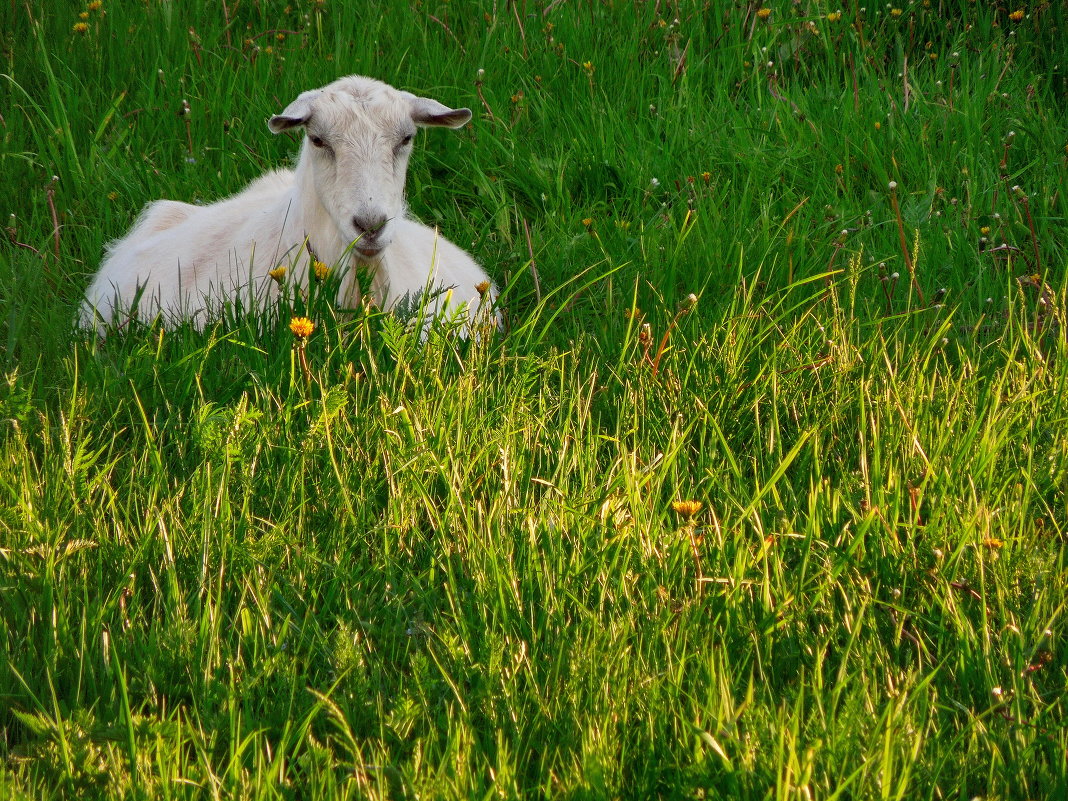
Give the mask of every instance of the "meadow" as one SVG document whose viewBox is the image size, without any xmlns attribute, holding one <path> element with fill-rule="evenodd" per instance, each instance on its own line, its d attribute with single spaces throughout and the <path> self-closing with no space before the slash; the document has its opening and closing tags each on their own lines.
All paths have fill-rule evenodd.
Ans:
<svg viewBox="0 0 1068 801">
<path fill-rule="evenodd" d="M 706 0 L 416 0 L 387 10 L 339 0 L 221 0 L 217 3 L 0 1 L 0 481 L 0 797 L 8 799 L 259 799 L 426 798 L 1051 799 L 1068 797 L 1068 297 L 1068 10 L 1063 3 L 936 0 L 895 4 Z M 301 92 L 356 72 L 475 111 L 467 128 L 419 134 L 407 185 L 412 213 L 470 251 L 501 286 L 505 330 L 471 341 L 441 327 L 423 343 L 393 314 L 331 303 L 332 277 L 259 319 L 231 308 L 202 331 L 145 320 L 100 338 L 75 327 L 77 307 L 104 249 L 156 197 L 208 203 L 294 157 L 300 139 L 269 134 L 265 121 Z M 289 331 L 294 314 L 316 322 L 306 341 Z"/>
</svg>

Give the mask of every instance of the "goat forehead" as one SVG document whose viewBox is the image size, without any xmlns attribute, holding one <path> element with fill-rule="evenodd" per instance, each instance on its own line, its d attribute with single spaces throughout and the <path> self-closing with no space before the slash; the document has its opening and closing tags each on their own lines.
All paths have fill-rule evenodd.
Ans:
<svg viewBox="0 0 1068 801">
<path fill-rule="evenodd" d="M 399 96 L 371 99 L 354 96 L 347 92 L 326 93 L 317 100 L 315 116 L 319 118 L 324 126 L 347 138 L 360 139 L 385 134 L 390 136 L 412 126 L 410 108 Z"/>
<path fill-rule="evenodd" d="M 346 93 L 356 97 L 371 100 L 384 97 L 401 95 L 399 91 L 383 81 L 359 75 L 349 75 L 340 78 L 321 88 L 323 92 L 331 92 Z"/>
</svg>

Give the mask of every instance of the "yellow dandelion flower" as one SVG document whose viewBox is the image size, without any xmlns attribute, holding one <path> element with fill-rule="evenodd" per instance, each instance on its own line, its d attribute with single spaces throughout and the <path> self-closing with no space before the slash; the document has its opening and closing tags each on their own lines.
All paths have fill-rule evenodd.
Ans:
<svg viewBox="0 0 1068 801">
<path fill-rule="evenodd" d="M 87 9 L 90 11 L 96 11 L 101 9 L 102 5 L 102 0 L 91 0 L 87 5 Z"/>
<path fill-rule="evenodd" d="M 876 130 L 880 130 L 881 128 L 881 122 L 877 121 L 873 124 Z"/>
<path fill-rule="evenodd" d="M 85 34 L 88 30 L 88 24 L 84 22 L 79 22 L 74 24 L 72 29 L 74 33 Z"/>
<path fill-rule="evenodd" d="M 891 16 L 896 18 L 901 16 L 903 13 L 902 9 L 898 8 L 892 8 L 890 12 Z"/>
<path fill-rule="evenodd" d="M 592 75 L 595 70 L 595 67 L 592 61 L 585 61 L 582 65 L 584 69 L 588 74 Z"/>
<path fill-rule="evenodd" d="M 700 174 L 702 179 L 705 183 L 709 183 L 712 176 L 709 171 L 705 171 Z"/>
<path fill-rule="evenodd" d="M 1019 9 L 1014 11 L 1009 14 L 1009 17 L 1012 22 L 1019 22 L 1024 19 L 1025 13 L 1025 9 Z"/>
<path fill-rule="evenodd" d="M 980 229 L 980 234 L 984 236 L 990 235 L 989 234 L 991 230 L 990 226 L 982 226 Z"/>
<path fill-rule="evenodd" d="M 772 12 L 773 11 L 769 8 L 764 7 L 759 9 L 756 13 L 757 17 L 763 20 L 765 20 L 769 18 Z"/>
<path fill-rule="evenodd" d="M 312 264 L 314 275 L 316 280 L 321 282 L 327 279 L 331 273 L 331 269 L 323 262 L 316 260 Z"/>
<path fill-rule="evenodd" d="M 83 20 L 83 21 L 88 19 L 89 17 L 89 11 L 79 12 L 79 19 Z"/>
<path fill-rule="evenodd" d="M 671 506 L 676 513 L 685 518 L 691 518 L 698 514 L 703 509 L 703 503 L 695 500 L 678 500 L 672 502 Z"/>
<path fill-rule="evenodd" d="M 840 20 L 842 16 L 842 11 L 837 11 L 826 14 L 826 19 L 830 22 L 836 22 Z"/>
<path fill-rule="evenodd" d="M 592 227 L 594 221 L 593 218 L 584 218 L 582 221 L 583 226 L 587 228 Z"/>
<path fill-rule="evenodd" d="M 485 296 L 491 287 L 491 283 L 487 280 L 484 280 L 476 285 L 475 288 L 480 296 Z"/>
<path fill-rule="evenodd" d="M 305 317 L 293 317 L 290 322 L 289 327 L 294 336 L 302 339 L 308 337 L 314 331 L 315 325 L 311 320 Z"/>
<path fill-rule="evenodd" d="M 1004 544 L 1003 541 L 995 537 L 987 537 L 982 542 L 983 546 L 989 549 L 994 550 L 1002 548 Z"/>
<path fill-rule="evenodd" d="M 268 272 L 268 276 L 279 284 L 282 284 L 286 273 L 286 267 L 281 265 Z"/>
</svg>

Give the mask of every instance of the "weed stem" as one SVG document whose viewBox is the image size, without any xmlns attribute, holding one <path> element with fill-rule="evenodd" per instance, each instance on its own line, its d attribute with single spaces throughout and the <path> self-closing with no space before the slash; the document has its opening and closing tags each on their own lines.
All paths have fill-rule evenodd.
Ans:
<svg viewBox="0 0 1068 801">
<path fill-rule="evenodd" d="M 897 182 L 891 182 L 890 187 L 891 201 L 898 227 L 899 241 L 906 267 L 909 273 L 911 284 L 919 299 L 921 305 L 926 306 L 925 298 L 916 276 L 913 261 L 909 252 L 906 240 L 902 216 L 896 194 Z"/>
</svg>

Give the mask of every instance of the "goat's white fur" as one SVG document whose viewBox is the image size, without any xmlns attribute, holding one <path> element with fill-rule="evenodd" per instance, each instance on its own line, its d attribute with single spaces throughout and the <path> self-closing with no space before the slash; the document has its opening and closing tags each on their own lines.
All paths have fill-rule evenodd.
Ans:
<svg viewBox="0 0 1068 801">
<path fill-rule="evenodd" d="M 80 316 L 85 327 L 122 322 L 135 306 L 142 317 L 160 312 L 166 320 L 191 319 L 202 325 L 210 310 L 239 297 L 247 307 L 261 308 L 278 294 L 278 286 L 267 274 L 278 265 L 290 267 L 290 279 L 306 283 L 308 263 L 313 259 L 344 268 L 338 302 L 350 307 L 360 300 L 356 266 L 371 274 L 370 294 L 383 309 L 428 290 L 426 313 L 452 315 L 466 311 L 471 324 L 495 300 L 496 292 L 484 271 L 466 252 L 407 215 L 403 187 L 416 126 L 460 127 L 472 117 L 468 108 L 454 109 L 362 76 L 348 76 L 317 90 L 305 92 L 267 123 L 274 134 L 302 126 L 306 133 L 295 170 L 276 170 L 260 177 L 237 194 L 204 207 L 163 199 L 149 204 L 126 236 L 109 244 L 104 261 L 86 293 Z"/>
</svg>

